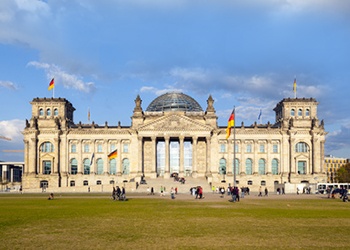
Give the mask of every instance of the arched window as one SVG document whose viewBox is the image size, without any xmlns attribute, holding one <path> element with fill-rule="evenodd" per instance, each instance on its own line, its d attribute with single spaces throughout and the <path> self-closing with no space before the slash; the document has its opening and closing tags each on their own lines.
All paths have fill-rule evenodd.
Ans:
<svg viewBox="0 0 350 250">
<path fill-rule="evenodd" d="M 50 142 L 45 142 L 41 144 L 41 146 L 40 151 L 43 152 L 54 152 L 54 147 L 52 143 Z"/>
<path fill-rule="evenodd" d="M 302 116 L 302 109 L 298 109 L 298 116 Z"/>
<path fill-rule="evenodd" d="M 109 184 L 110 184 L 114 185 L 115 183 L 115 181 L 114 180 L 110 180 Z"/>
<path fill-rule="evenodd" d="M 70 186 L 73 187 L 75 186 L 75 181 L 73 180 L 71 181 L 70 182 Z"/>
<path fill-rule="evenodd" d="M 291 109 L 291 111 L 290 115 L 293 116 L 295 115 L 295 110 L 293 109 Z"/>
<path fill-rule="evenodd" d="M 261 182 L 261 186 L 266 186 L 266 181 L 262 180 Z"/>
<path fill-rule="evenodd" d="M 305 114 L 305 116 L 310 116 L 310 110 L 308 109 L 306 109 Z"/>
<path fill-rule="evenodd" d="M 273 159 L 271 165 L 271 170 L 273 175 L 277 175 L 279 171 L 278 166 L 278 161 L 277 159 Z"/>
<path fill-rule="evenodd" d="M 46 115 L 49 116 L 51 116 L 51 109 L 49 107 L 46 111 Z"/>
<path fill-rule="evenodd" d="M 109 165 L 110 171 L 109 171 L 111 175 L 115 175 L 117 172 L 117 167 L 116 163 L 117 164 L 115 159 L 111 159 L 109 162 Z"/>
<path fill-rule="evenodd" d="M 42 108 L 40 108 L 39 111 L 39 116 L 43 116 L 44 114 L 44 112 Z"/>
<path fill-rule="evenodd" d="M 265 169 L 266 164 L 264 159 L 259 159 L 259 173 L 260 175 L 264 175 L 266 174 Z"/>
<path fill-rule="evenodd" d="M 234 173 L 234 169 L 236 166 L 236 175 L 239 174 L 240 164 L 240 163 L 239 159 L 236 158 L 234 162 L 232 164 L 232 173 Z"/>
<path fill-rule="evenodd" d="M 308 145 L 304 142 L 300 142 L 296 144 L 295 148 L 295 152 L 308 152 Z"/>
<path fill-rule="evenodd" d="M 221 158 L 219 162 L 219 174 L 226 174 L 226 159 L 222 158 Z"/>
<path fill-rule="evenodd" d="M 123 159 L 122 164 L 123 170 L 122 174 L 124 175 L 128 175 L 130 172 L 130 162 L 128 158 L 124 158 L 126 159 Z"/>
<path fill-rule="evenodd" d="M 72 160 L 71 158 L 70 167 L 70 172 L 72 175 L 76 175 L 78 171 L 78 163 L 76 159 L 74 157 Z"/>
<path fill-rule="evenodd" d="M 96 183 L 96 185 L 101 185 L 102 183 L 102 181 L 101 180 L 97 180 Z"/>
<path fill-rule="evenodd" d="M 98 175 L 104 174 L 103 173 L 103 161 L 100 157 L 98 160 L 97 158 L 97 171 L 96 171 Z"/>
<path fill-rule="evenodd" d="M 252 180 L 248 180 L 247 183 L 247 185 L 253 185 L 253 181 Z"/>
<path fill-rule="evenodd" d="M 54 116 L 58 116 L 58 109 L 56 107 L 54 110 Z"/>
<path fill-rule="evenodd" d="M 84 180 L 83 183 L 84 186 L 88 186 L 89 184 L 88 185 L 88 180 Z"/>
<path fill-rule="evenodd" d="M 246 161 L 246 174 L 248 175 L 252 175 L 252 161 L 249 157 Z"/>
<path fill-rule="evenodd" d="M 90 173 L 90 160 L 86 158 L 85 158 L 83 162 L 84 168 L 84 175 L 89 175 Z"/>
</svg>

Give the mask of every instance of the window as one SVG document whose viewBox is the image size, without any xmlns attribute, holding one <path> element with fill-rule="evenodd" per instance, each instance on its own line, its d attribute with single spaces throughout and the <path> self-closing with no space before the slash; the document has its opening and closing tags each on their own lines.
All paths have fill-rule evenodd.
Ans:
<svg viewBox="0 0 350 250">
<path fill-rule="evenodd" d="M 308 109 L 306 109 L 305 114 L 305 116 L 310 116 L 310 110 Z"/>
<path fill-rule="evenodd" d="M 51 116 L 51 109 L 48 108 L 46 111 L 46 115 L 49 116 Z"/>
<path fill-rule="evenodd" d="M 84 175 L 86 175 L 90 174 L 90 160 L 86 158 L 86 160 L 85 158 L 83 162 L 84 166 Z"/>
<path fill-rule="evenodd" d="M 232 169 L 232 173 L 234 173 L 234 169 L 236 166 L 236 175 L 239 174 L 240 164 L 239 159 L 236 158 L 234 162 L 233 161 Z"/>
<path fill-rule="evenodd" d="M 304 161 L 298 161 L 298 174 L 306 174 L 306 162 Z"/>
<path fill-rule="evenodd" d="M 247 144 L 246 147 L 246 151 L 247 153 L 251 153 L 252 151 L 252 145 L 251 144 Z"/>
<path fill-rule="evenodd" d="M 58 109 L 56 107 L 54 110 L 54 116 L 58 116 Z"/>
<path fill-rule="evenodd" d="M 97 180 L 96 183 L 96 185 L 101 185 L 102 184 L 101 180 Z"/>
<path fill-rule="evenodd" d="M 103 173 L 103 161 L 100 157 L 98 160 L 97 158 L 97 171 L 96 171 L 98 175 L 104 174 Z"/>
<path fill-rule="evenodd" d="M 262 153 L 266 152 L 265 151 L 265 145 L 263 144 L 261 144 L 259 148 L 259 152 Z"/>
<path fill-rule="evenodd" d="M 266 181 L 262 180 L 261 182 L 261 186 L 266 186 Z"/>
<path fill-rule="evenodd" d="M 265 169 L 265 164 L 266 166 L 265 161 L 264 159 L 259 159 L 259 164 L 258 162 L 259 166 L 259 173 L 260 175 L 264 175 L 266 174 Z"/>
<path fill-rule="evenodd" d="M 226 152 L 226 145 L 224 144 L 220 144 L 220 151 L 221 153 Z"/>
<path fill-rule="evenodd" d="M 83 183 L 84 186 L 88 186 L 89 185 L 87 180 L 84 180 Z"/>
<path fill-rule="evenodd" d="M 42 108 L 40 108 L 39 111 L 39 116 L 43 116 L 44 114 L 44 112 Z"/>
<path fill-rule="evenodd" d="M 41 152 L 54 152 L 54 147 L 52 143 L 48 142 L 44 142 L 41 146 Z"/>
<path fill-rule="evenodd" d="M 42 181 L 40 181 L 40 188 L 44 188 L 42 189 L 47 188 L 48 188 L 48 181 L 44 180 Z"/>
<path fill-rule="evenodd" d="M 278 153 L 278 145 L 277 144 L 273 144 L 273 153 Z"/>
<path fill-rule="evenodd" d="M 246 162 L 246 174 L 248 175 L 252 175 L 252 160 L 251 159 L 247 159 Z"/>
<path fill-rule="evenodd" d="M 226 174 L 226 159 L 222 158 L 221 157 L 219 164 L 219 174 Z"/>
<path fill-rule="evenodd" d="M 76 175 L 78 171 L 78 166 L 77 166 L 78 164 L 76 159 L 74 158 L 73 158 L 70 163 L 70 172 L 72 175 Z"/>
<path fill-rule="evenodd" d="M 122 164 L 123 170 L 122 174 L 124 175 L 128 175 L 130 173 L 130 169 L 129 168 L 130 162 L 128 158 L 124 158 L 126 159 L 123 159 Z"/>
<path fill-rule="evenodd" d="M 123 145 L 123 151 L 124 153 L 128 153 L 129 144 L 125 143 Z"/>
<path fill-rule="evenodd" d="M 110 145 L 110 152 L 112 152 L 116 149 L 116 145 L 114 143 Z"/>
<path fill-rule="evenodd" d="M 97 147 L 97 152 L 99 153 L 103 152 L 102 149 L 102 144 L 98 144 Z"/>
<path fill-rule="evenodd" d="M 89 144 L 84 144 L 84 151 L 85 153 L 89 152 Z"/>
<path fill-rule="evenodd" d="M 72 144 L 71 147 L 71 153 L 76 153 L 76 144 Z"/>
<path fill-rule="evenodd" d="M 43 173 L 44 175 L 48 175 L 51 174 L 51 161 L 43 161 Z"/>
<path fill-rule="evenodd" d="M 117 171 L 116 162 L 116 160 L 115 159 L 111 159 L 109 162 L 110 171 L 109 171 L 111 175 L 115 175 Z"/>
<path fill-rule="evenodd" d="M 114 180 L 110 180 L 109 184 L 110 184 L 114 185 L 115 183 L 115 181 Z"/>
<path fill-rule="evenodd" d="M 302 116 L 302 109 L 298 109 L 298 116 Z"/>
<path fill-rule="evenodd" d="M 308 145 L 304 142 L 300 142 L 296 144 L 295 151 L 298 152 L 308 152 Z"/>
<path fill-rule="evenodd" d="M 277 159 L 273 159 L 271 165 L 272 174 L 274 175 L 278 175 L 279 170 L 278 169 L 278 161 Z"/>
<path fill-rule="evenodd" d="M 73 181 L 70 181 L 70 186 L 73 187 L 75 186 L 75 181 L 71 180 Z"/>
<path fill-rule="evenodd" d="M 248 182 L 247 180 L 247 185 L 253 185 L 253 181 L 249 180 Z"/>
<path fill-rule="evenodd" d="M 291 109 L 291 114 L 289 115 L 294 116 L 295 114 L 295 110 L 293 109 Z"/>
<path fill-rule="evenodd" d="M 234 145 L 235 151 L 237 154 L 239 151 L 239 145 L 237 144 Z"/>
</svg>

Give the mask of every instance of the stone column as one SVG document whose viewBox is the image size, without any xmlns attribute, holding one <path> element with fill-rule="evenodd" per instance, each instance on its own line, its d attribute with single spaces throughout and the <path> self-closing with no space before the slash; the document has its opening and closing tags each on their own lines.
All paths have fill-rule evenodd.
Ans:
<svg viewBox="0 0 350 250">
<path fill-rule="evenodd" d="M 77 143 L 76 147 L 77 149 L 77 160 L 78 162 L 77 173 L 83 174 L 84 172 L 84 165 L 82 157 L 83 148 L 82 144 L 83 145 L 81 140 L 80 139 Z M 70 168 L 69 171 L 70 172 L 71 172 Z"/>
<path fill-rule="evenodd" d="M 144 146 L 143 142 L 143 138 L 144 137 L 140 136 L 138 138 L 138 159 L 137 174 L 140 175 L 142 174 L 143 164 L 143 149 L 144 151 L 143 144 Z"/>
<path fill-rule="evenodd" d="M 196 136 L 194 137 L 192 137 L 192 174 L 197 174 L 197 149 L 198 137 Z"/>
<path fill-rule="evenodd" d="M 115 142 L 119 145 L 116 145 L 118 154 L 116 161 L 117 165 L 117 175 L 120 176 L 122 175 L 122 166 L 123 168 L 122 163 L 122 140 L 118 140 Z"/>
<path fill-rule="evenodd" d="M 167 136 L 163 139 L 165 139 L 165 175 L 168 176 L 169 176 L 170 172 L 170 166 L 169 162 L 170 158 L 169 151 L 170 141 L 169 143 L 170 138 Z"/>
<path fill-rule="evenodd" d="M 110 174 L 109 162 L 108 157 L 108 140 L 106 139 L 104 139 L 102 143 L 103 143 L 102 146 L 103 158 L 102 156 L 103 161 L 105 164 L 104 163 L 104 168 L 103 172 L 106 174 Z"/>
<path fill-rule="evenodd" d="M 258 174 L 258 166 L 259 160 L 258 155 L 259 147 L 258 140 L 253 140 L 253 152 L 254 156 L 252 169 L 253 175 Z"/>
<path fill-rule="evenodd" d="M 207 136 L 206 139 L 206 154 L 207 158 L 206 165 L 206 174 L 209 174 L 211 171 L 211 156 L 210 152 L 211 146 L 211 140 L 210 136 Z"/>
<path fill-rule="evenodd" d="M 149 170 L 147 170 L 147 172 L 149 171 L 153 174 L 156 173 L 156 164 L 157 150 L 157 146 L 156 141 L 157 143 L 157 138 L 156 136 L 152 136 L 151 138 L 152 142 L 152 152 L 153 156 L 152 154 L 151 165 L 151 169 Z"/>
<path fill-rule="evenodd" d="M 53 159 L 53 169 L 51 170 L 51 174 L 53 173 L 57 173 L 59 172 L 59 168 L 58 164 L 59 164 L 60 155 L 59 138 L 54 138 L 54 153 L 55 157 Z"/>
<path fill-rule="evenodd" d="M 29 149 L 30 154 L 29 152 L 30 163 L 32 167 L 31 169 L 35 174 L 39 174 L 41 172 L 40 169 L 38 157 L 38 153 L 40 150 L 38 147 L 37 139 L 35 138 L 31 138 Z"/>
<path fill-rule="evenodd" d="M 179 145 L 180 143 L 179 148 L 180 146 L 179 151 L 180 149 L 179 155 L 180 159 L 179 166 L 179 174 L 184 174 L 184 136 L 180 136 L 179 139 Z"/>
<path fill-rule="evenodd" d="M 271 153 L 272 147 L 271 140 L 267 140 L 266 148 L 267 152 L 266 165 L 266 170 L 265 168 L 266 174 L 271 174 L 272 172 L 272 168 L 271 164 L 272 164 Z"/>
</svg>

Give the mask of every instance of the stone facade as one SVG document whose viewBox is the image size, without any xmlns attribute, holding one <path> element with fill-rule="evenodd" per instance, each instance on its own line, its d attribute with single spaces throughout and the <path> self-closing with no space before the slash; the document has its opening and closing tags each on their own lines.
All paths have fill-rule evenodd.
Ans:
<svg viewBox="0 0 350 250">
<path fill-rule="evenodd" d="M 249 125 L 235 124 L 230 137 L 226 140 L 226 126 L 218 126 L 213 97 L 209 96 L 206 111 L 202 110 L 196 101 L 181 93 L 171 93 L 179 100 L 185 97 L 185 104 L 175 104 L 164 95 L 162 101 L 168 101 L 167 106 L 158 107 L 154 101 L 144 112 L 141 97 L 136 97 L 131 126 L 110 126 L 106 121 L 105 125 L 74 123 L 73 119 L 74 107 L 69 101 L 63 98 L 35 98 L 32 102 L 32 116 L 24 131 L 25 153 L 25 167 L 23 175 L 23 189 L 31 189 L 48 186 L 58 188 L 78 187 L 120 183 L 124 181 L 139 181 L 143 177 L 150 180 L 160 178 L 167 179 L 175 174 L 179 176 L 189 176 L 204 180 L 208 183 L 233 183 L 234 178 L 238 186 L 249 186 L 253 190 L 262 185 L 273 189 L 275 184 L 288 183 L 315 183 L 320 179 L 326 179 L 326 171 L 324 167 L 324 153 L 325 133 L 323 121 L 319 122 L 317 115 L 317 103 L 315 99 L 309 98 L 284 99 L 275 106 L 276 119 L 274 123 Z M 117 150 L 117 157 L 111 160 L 108 156 L 113 150 Z M 236 175 L 234 171 L 234 157 L 236 161 Z M 189 109 L 191 105 L 196 105 L 196 109 Z"/>
</svg>

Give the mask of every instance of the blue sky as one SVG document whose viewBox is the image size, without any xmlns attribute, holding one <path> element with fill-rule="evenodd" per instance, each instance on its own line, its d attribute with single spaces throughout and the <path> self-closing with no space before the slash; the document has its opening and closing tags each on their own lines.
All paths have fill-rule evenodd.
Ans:
<svg viewBox="0 0 350 250">
<path fill-rule="evenodd" d="M 0 160 L 11 161 L 23 161 L 23 154 L 3 152 L 10 149 L 23 149 L 23 138 L 20 132 L 24 130 L 25 120 L 31 117 L 30 101 L 36 97 L 52 97 L 52 91 L 46 90 L 51 79 L 55 77 L 55 97 L 65 97 L 76 107 L 74 122 L 88 123 L 87 113 L 90 108 L 92 122 L 103 125 L 106 120 L 111 125 L 117 125 L 119 120 L 123 126 L 130 126 L 135 97 L 140 94 L 142 101 L 144 111 L 152 100 L 159 95 L 169 91 L 181 91 L 195 98 L 205 110 L 209 94 L 214 97 L 219 126 L 226 126 L 232 107 L 236 105 L 236 122 L 249 125 L 255 122 L 261 108 L 263 123 L 275 122 L 273 108 L 282 98 L 293 97 L 292 87 L 295 76 L 297 80 L 297 97 L 314 97 L 319 102 L 318 119 L 324 121 L 327 132 L 326 154 L 350 158 L 350 123 L 349 110 L 350 102 L 348 97 L 350 85 L 350 1 L 342 0 L 235 0 L 210 0 L 206 1 L 192 0 L 98 0 L 0 0 L 0 135 L 10 137 L 12 141 L 0 140 Z"/>
</svg>

